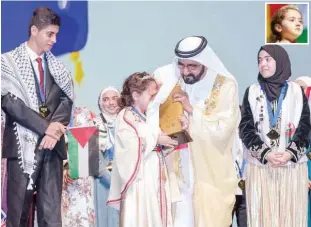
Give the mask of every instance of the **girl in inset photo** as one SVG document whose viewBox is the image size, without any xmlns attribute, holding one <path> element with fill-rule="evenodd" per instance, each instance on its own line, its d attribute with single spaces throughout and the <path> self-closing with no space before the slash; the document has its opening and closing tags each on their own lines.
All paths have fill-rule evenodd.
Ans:
<svg viewBox="0 0 311 227">
<path fill-rule="evenodd" d="M 278 9 L 273 15 L 271 19 L 271 34 L 268 39 L 268 43 L 295 43 L 298 38 L 302 35 L 303 31 L 303 16 L 298 7 L 294 5 L 287 5 Z"/>
<path fill-rule="evenodd" d="M 246 90 L 242 107 L 242 117 L 239 127 L 241 140 L 247 149 L 245 157 L 247 162 L 245 188 L 247 216 L 248 226 L 257 227 L 300 227 L 307 226 L 308 196 L 309 189 L 308 172 L 306 152 L 309 146 L 310 118 L 310 112 L 307 99 L 299 85 L 290 81 L 292 68 L 289 57 L 285 49 L 279 45 L 265 45 L 258 51 L 258 83 L 252 85 Z"/>
</svg>

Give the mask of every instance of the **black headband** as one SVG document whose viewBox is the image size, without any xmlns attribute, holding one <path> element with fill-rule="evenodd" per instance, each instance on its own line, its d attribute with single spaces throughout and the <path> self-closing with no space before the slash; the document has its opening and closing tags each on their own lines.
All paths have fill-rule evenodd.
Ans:
<svg viewBox="0 0 311 227">
<path fill-rule="evenodd" d="M 205 37 L 201 36 L 193 36 L 201 39 L 201 42 L 199 46 L 193 50 L 187 51 L 180 51 L 179 48 L 180 43 L 186 38 L 183 39 L 178 42 L 175 48 L 175 53 L 177 57 L 184 58 L 188 58 L 196 56 L 198 54 L 204 50 L 208 42 L 207 41 Z"/>
</svg>

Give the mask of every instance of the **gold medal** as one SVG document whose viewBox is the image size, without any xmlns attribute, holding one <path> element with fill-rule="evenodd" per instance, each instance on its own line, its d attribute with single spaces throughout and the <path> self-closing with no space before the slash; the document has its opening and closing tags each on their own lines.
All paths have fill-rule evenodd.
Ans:
<svg viewBox="0 0 311 227">
<path fill-rule="evenodd" d="M 241 179 L 238 184 L 239 187 L 242 191 L 245 190 L 245 180 L 243 180 Z"/>
<path fill-rule="evenodd" d="M 43 105 L 39 107 L 39 109 L 40 115 L 44 118 L 46 118 L 49 114 L 50 112 L 47 106 Z"/>
<path fill-rule="evenodd" d="M 307 156 L 310 161 L 311 159 L 311 152 L 309 152 L 305 155 Z"/>
</svg>

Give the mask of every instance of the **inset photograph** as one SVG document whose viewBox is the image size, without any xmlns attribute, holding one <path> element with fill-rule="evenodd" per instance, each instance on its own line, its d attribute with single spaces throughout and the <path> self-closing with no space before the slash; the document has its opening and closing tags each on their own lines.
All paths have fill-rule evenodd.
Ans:
<svg viewBox="0 0 311 227">
<path fill-rule="evenodd" d="M 265 10 L 266 15 L 265 38 L 267 44 L 279 43 L 280 44 L 292 44 L 309 45 L 309 2 L 297 2 L 289 3 L 291 2 L 281 3 L 274 3 L 270 2 L 266 4 Z"/>
</svg>

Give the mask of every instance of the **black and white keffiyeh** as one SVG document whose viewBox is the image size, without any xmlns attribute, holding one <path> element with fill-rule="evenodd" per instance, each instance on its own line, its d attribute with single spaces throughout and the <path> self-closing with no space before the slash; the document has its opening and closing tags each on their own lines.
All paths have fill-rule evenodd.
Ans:
<svg viewBox="0 0 311 227">
<path fill-rule="evenodd" d="M 18 98 L 22 100 L 28 107 L 37 112 L 39 112 L 39 101 L 37 96 L 33 68 L 32 70 L 31 61 L 26 49 L 26 42 L 15 49 L 2 55 L 1 58 L 1 95 L 10 95 L 16 99 Z M 30 178 L 35 169 L 35 156 L 34 151 L 36 147 L 38 138 L 37 134 L 22 126 L 15 122 L 14 123 L 15 127 L 14 128 L 18 146 L 18 155 L 20 167 L 22 168 L 23 172 L 29 174 L 30 181 L 27 189 L 32 189 L 33 180 Z M 73 100 L 74 94 L 73 82 L 72 80 L 71 73 L 66 69 L 65 65 L 50 52 L 46 52 L 47 65 L 51 75 L 54 79 L 55 83 L 59 86 L 68 97 Z"/>
</svg>

